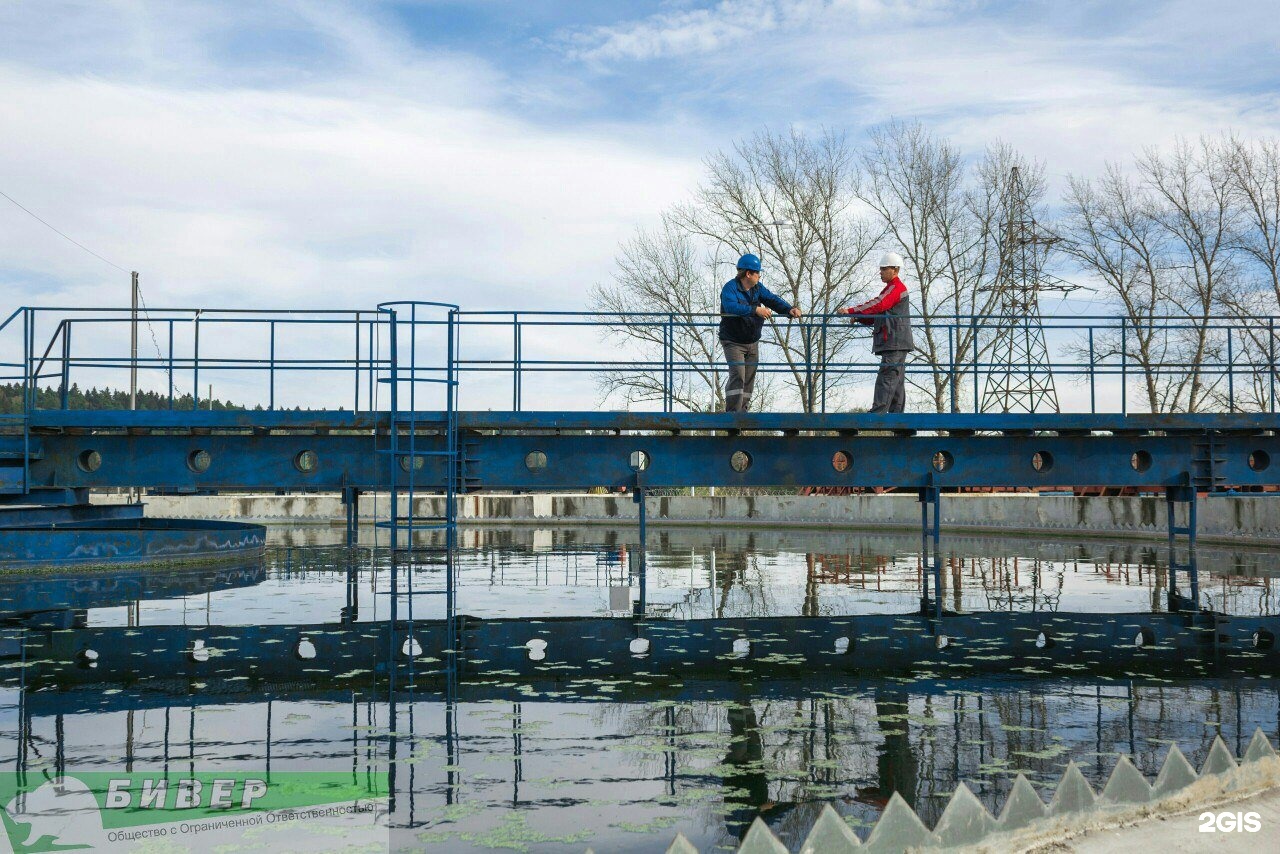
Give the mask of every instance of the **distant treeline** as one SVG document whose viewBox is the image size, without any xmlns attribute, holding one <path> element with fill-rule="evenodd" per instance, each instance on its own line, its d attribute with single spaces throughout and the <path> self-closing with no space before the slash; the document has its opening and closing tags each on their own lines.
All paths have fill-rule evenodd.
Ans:
<svg viewBox="0 0 1280 854">
<path fill-rule="evenodd" d="M 129 391 L 106 388 L 81 389 L 77 384 L 72 384 L 68 393 L 67 408 L 76 410 L 130 409 Z M 175 396 L 171 404 L 168 395 L 140 390 L 137 394 L 136 408 L 140 410 L 164 410 L 169 409 L 188 410 L 194 407 L 190 393 Z M 23 412 L 23 387 L 21 383 L 0 384 L 0 414 L 16 414 Z M 61 408 L 61 400 L 58 388 L 51 386 L 36 390 L 36 407 L 43 409 Z M 228 410 L 243 410 L 247 408 L 230 402 L 203 398 L 199 400 L 199 409 Z M 263 409 L 260 405 L 254 409 Z"/>
</svg>

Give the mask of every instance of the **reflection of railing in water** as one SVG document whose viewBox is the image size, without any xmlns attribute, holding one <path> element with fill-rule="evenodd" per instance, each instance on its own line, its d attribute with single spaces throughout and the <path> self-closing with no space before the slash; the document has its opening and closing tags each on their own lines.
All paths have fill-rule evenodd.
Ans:
<svg viewBox="0 0 1280 854">
<path fill-rule="evenodd" d="M 944 557 L 944 588 L 949 609 L 962 613 L 989 610 L 1052 610 L 1064 593 L 1094 597 L 1104 606 L 1109 592 L 1137 589 L 1148 590 L 1153 612 L 1165 610 L 1170 577 L 1158 549 L 1148 547 L 1103 548 L 1097 555 L 1080 556 L 1079 547 L 1064 547 L 1061 556 L 988 556 L 949 552 Z M 921 581 L 921 564 L 904 538 L 903 552 L 873 550 L 860 552 L 743 551 L 731 548 L 690 545 L 650 556 L 653 589 L 689 593 L 714 591 L 713 608 L 722 596 L 739 589 L 783 583 L 841 599 L 848 593 L 914 593 Z M 606 589 L 635 581 L 625 544 L 605 541 L 599 546 L 553 544 L 532 549 L 505 543 L 458 549 L 459 584 L 464 587 L 561 586 Z M 1238 615 L 1280 613 L 1275 582 L 1280 565 L 1261 556 L 1209 550 L 1202 588 L 1217 610 Z M 280 547 L 269 547 L 267 562 L 272 578 L 300 583 L 330 579 L 338 572 L 353 573 L 377 589 L 386 587 L 371 576 L 388 571 L 388 552 L 370 547 Z M 706 610 L 707 599 L 688 598 L 681 613 L 693 617 L 723 612 Z M 426 565 L 420 583 L 424 586 L 441 583 L 442 568 Z M 750 573 L 733 568 L 750 554 L 764 560 Z M 1200 564 L 1206 563 L 1206 553 L 1201 549 Z"/>
</svg>

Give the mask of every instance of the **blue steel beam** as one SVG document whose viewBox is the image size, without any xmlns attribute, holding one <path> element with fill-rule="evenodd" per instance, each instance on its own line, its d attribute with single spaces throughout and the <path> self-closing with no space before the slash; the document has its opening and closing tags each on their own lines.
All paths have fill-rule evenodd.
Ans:
<svg viewBox="0 0 1280 854">
<path fill-rule="evenodd" d="M 645 450 L 651 462 L 643 477 L 646 487 L 717 486 L 1068 487 L 1078 485 L 1153 487 L 1185 485 L 1204 468 L 1196 433 L 1165 435 L 1135 434 L 894 436 L 869 434 L 812 436 L 706 435 L 463 435 L 464 473 L 472 489 L 565 490 L 596 486 L 621 487 L 634 485 L 631 452 Z M 67 433 L 34 437 L 40 454 L 31 462 L 31 485 L 40 488 L 157 487 L 183 489 L 386 489 L 388 467 L 367 433 L 173 435 L 160 433 L 79 435 Z M 1214 475 L 1222 486 L 1280 486 L 1280 439 L 1274 434 L 1231 434 L 1214 436 Z M 414 481 L 425 491 L 444 484 L 443 436 L 417 436 L 422 465 Z M 315 454 L 315 470 L 304 471 L 298 466 L 304 450 Z M 732 468 L 734 453 L 744 452 L 751 463 L 742 472 Z M 207 455 L 207 470 L 192 465 L 200 451 Z M 101 462 L 96 470 L 85 470 L 88 457 Z M 396 466 L 403 483 L 408 483 L 404 468 Z"/>
</svg>

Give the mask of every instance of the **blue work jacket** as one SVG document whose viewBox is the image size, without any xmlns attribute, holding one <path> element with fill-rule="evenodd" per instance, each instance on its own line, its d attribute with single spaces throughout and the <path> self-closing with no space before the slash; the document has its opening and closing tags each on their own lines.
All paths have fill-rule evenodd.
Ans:
<svg viewBox="0 0 1280 854">
<path fill-rule="evenodd" d="M 734 278 L 725 284 L 721 293 L 721 319 L 719 329 L 719 340 L 740 344 L 750 344 L 759 341 L 765 320 L 754 313 L 758 306 L 763 305 L 779 313 L 785 314 L 791 311 L 791 305 L 771 292 L 761 283 L 749 290 L 744 290 L 738 279 Z"/>
</svg>

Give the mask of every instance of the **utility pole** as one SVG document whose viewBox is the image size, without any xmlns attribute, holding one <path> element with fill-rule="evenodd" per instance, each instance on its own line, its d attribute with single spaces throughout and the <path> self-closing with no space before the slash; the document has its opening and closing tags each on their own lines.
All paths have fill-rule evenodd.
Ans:
<svg viewBox="0 0 1280 854">
<path fill-rule="evenodd" d="M 130 411 L 136 410 L 137 404 L 138 331 L 139 279 L 139 273 L 134 270 L 131 274 L 131 308 L 130 341 Z M 141 489 L 129 487 L 129 499 L 131 503 L 139 500 L 141 496 Z"/>
<path fill-rule="evenodd" d="M 136 410 L 137 394 L 138 344 L 138 316 L 139 294 L 139 274 L 135 270 L 131 275 L 131 305 L 130 348 L 131 355 L 130 368 L 130 410 Z"/>
</svg>

